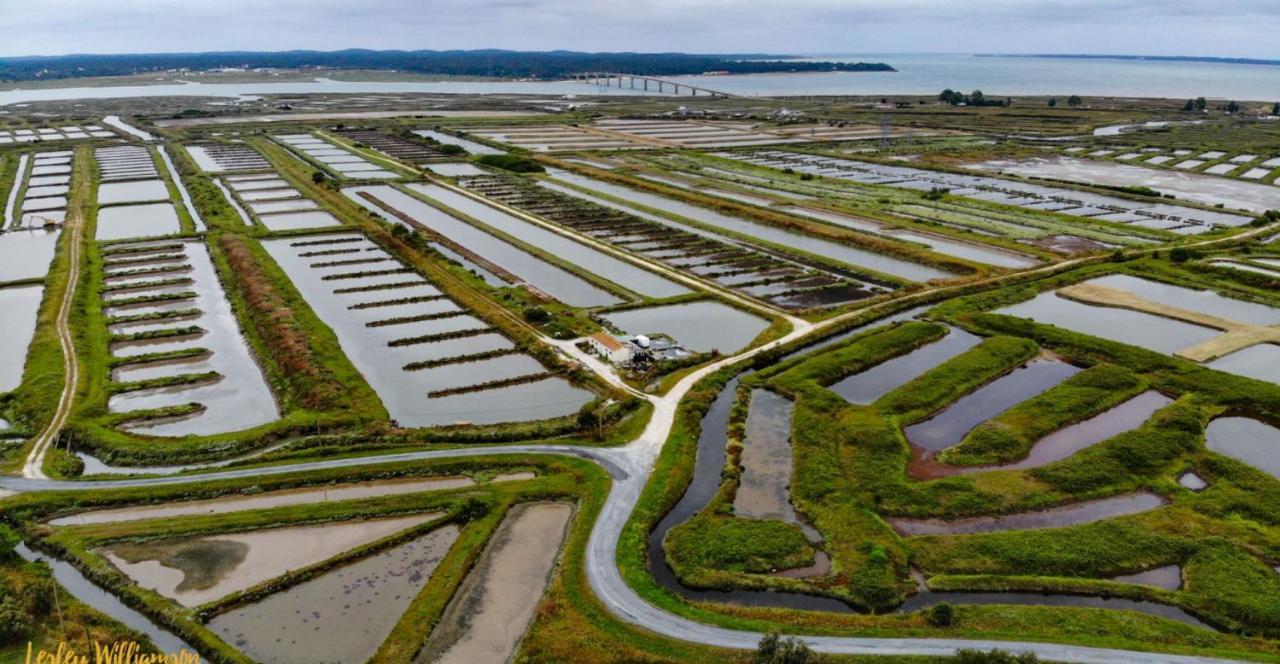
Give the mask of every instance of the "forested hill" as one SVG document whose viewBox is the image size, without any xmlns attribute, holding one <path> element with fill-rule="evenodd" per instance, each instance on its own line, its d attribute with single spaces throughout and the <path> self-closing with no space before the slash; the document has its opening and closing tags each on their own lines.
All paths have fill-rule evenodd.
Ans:
<svg viewBox="0 0 1280 664">
<path fill-rule="evenodd" d="M 576 72 L 601 71 L 657 76 L 690 75 L 713 71 L 739 74 L 803 71 L 895 71 L 885 63 L 848 63 L 804 61 L 769 55 L 700 55 L 677 53 L 593 53 L 564 51 L 526 52 L 498 50 L 445 51 L 376 51 L 355 49 L 329 52 L 309 51 L 37 56 L 0 58 L 0 80 L 19 81 L 121 75 L 178 69 L 204 70 L 228 67 L 299 69 L 306 68 L 398 70 L 433 75 L 486 76 L 512 78 L 557 79 Z"/>
</svg>

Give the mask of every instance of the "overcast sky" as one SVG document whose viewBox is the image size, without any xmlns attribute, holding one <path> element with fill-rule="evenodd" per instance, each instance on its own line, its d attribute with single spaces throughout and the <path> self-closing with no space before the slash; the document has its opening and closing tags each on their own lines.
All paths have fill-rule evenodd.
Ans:
<svg viewBox="0 0 1280 664">
<path fill-rule="evenodd" d="M 1011 53 L 1106 53 L 1280 58 L 1280 0 L 859 0 L 217 0 L 211 3 L 186 0 L 0 0 L 0 56 L 61 54 L 365 48 L 432 49 L 503 48 L 521 50 L 547 50 L 820 53 L 990 52 Z"/>
</svg>

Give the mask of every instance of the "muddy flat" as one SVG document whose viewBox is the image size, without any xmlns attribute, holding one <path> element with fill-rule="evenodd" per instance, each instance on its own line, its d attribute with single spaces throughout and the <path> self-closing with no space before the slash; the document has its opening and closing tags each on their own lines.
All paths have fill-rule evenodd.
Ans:
<svg viewBox="0 0 1280 664">
<path fill-rule="evenodd" d="M 348 550 L 364 545 L 439 517 L 441 512 L 395 518 L 324 525 L 274 529 L 208 537 L 113 545 L 101 551 L 103 556 L 138 584 L 171 598 L 186 606 L 196 606 L 254 586 L 292 570 L 298 570 L 316 564 Z"/>
<path fill-rule="evenodd" d="M 417 661 L 450 664 L 496 663 L 510 660 L 533 617 L 547 585 L 574 509 L 572 505 L 561 503 L 534 503 L 515 506 L 494 534 L 476 566 L 459 587 Z"/>
<path fill-rule="evenodd" d="M 255 603 L 219 615 L 208 623 L 208 628 L 228 643 L 239 649 L 251 660 L 266 663 L 366 662 L 372 656 L 425 585 L 458 536 L 459 530 L 455 525 L 446 525 L 422 536 L 359 561 L 343 566 Z"/>
</svg>

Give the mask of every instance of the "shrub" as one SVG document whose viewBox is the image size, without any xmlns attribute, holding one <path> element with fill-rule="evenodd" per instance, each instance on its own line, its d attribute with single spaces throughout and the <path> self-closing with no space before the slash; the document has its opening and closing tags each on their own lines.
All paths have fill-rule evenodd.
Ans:
<svg viewBox="0 0 1280 664">
<path fill-rule="evenodd" d="M 806 644 L 792 636 L 784 638 L 777 632 L 771 632 L 762 638 L 752 658 L 753 664 L 804 664 L 812 659 L 812 652 Z"/>
<path fill-rule="evenodd" d="M 8 557 L 12 555 L 14 550 L 21 541 L 20 537 L 15 531 L 0 523 L 0 558 Z"/>
<path fill-rule="evenodd" d="M 545 173 L 545 168 L 536 162 L 520 156 L 507 154 L 499 155 L 485 155 L 477 159 L 477 162 L 483 165 L 518 173 Z"/>
<path fill-rule="evenodd" d="M 526 320 L 535 324 L 545 324 L 551 320 L 551 315 L 545 308 L 538 306 L 531 306 L 523 309 L 523 315 Z"/>
<path fill-rule="evenodd" d="M 959 649 L 956 654 L 954 661 L 960 664 L 1033 664 L 1039 661 L 1035 655 L 1030 653 L 1013 654 L 999 650 L 983 651 L 972 649 Z"/>
<path fill-rule="evenodd" d="M 927 621 L 931 626 L 938 627 L 948 627 L 953 624 L 955 612 L 954 607 L 948 603 L 944 602 L 933 606 L 929 610 L 926 617 Z"/>
</svg>

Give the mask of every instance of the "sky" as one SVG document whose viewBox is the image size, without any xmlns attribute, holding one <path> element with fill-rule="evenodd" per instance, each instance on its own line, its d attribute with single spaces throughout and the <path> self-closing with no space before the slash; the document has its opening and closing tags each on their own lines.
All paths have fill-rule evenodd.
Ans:
<svg viewBox="0 0 1280 664">
<path fill-rule="evenodd" d="M 501 48 L 517 50 L 678 51 L 697 53 L 1076 53 L 1217 56 L 1280 59 L 1280 3 L 1276 0 L 861 0 L 299 0 L 42 0 L 0 0 L 0 56 L 114 53 L 363 48 L 382 49 L 450 49 Z"/>
</svg>

